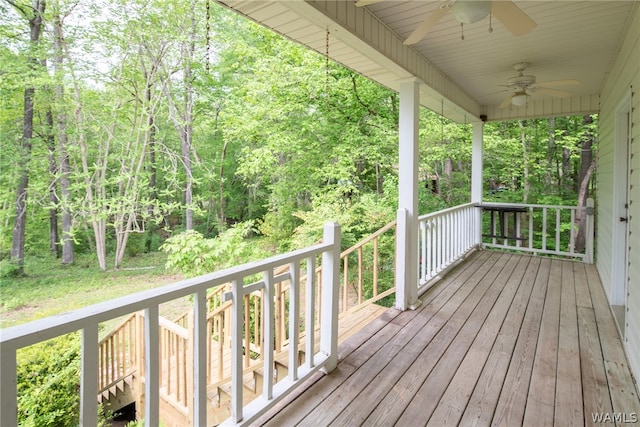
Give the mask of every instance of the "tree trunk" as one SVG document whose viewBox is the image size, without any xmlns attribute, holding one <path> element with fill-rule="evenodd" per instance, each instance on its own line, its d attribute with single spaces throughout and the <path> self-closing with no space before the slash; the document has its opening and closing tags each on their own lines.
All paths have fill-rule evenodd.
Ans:
<svg viewBox="0 0 640 427">
<path fill-rule="evenodd" d="M 530 191 L 530 176 L 529 161 L 528 146 L 525 129 L 525 125 L 524 121 L 520 120 L 519 122 L 521 142 L 522 147 L 523 159 L 524 170 L 523 171 L 523 203 L 527 204 Z"/>
<path fill-rule="evenodd" d="M 22 139 L 18 161 L 19 165 L 18 185 L 16 194 L 15 215 L 12 237 L 11 259 L 16 265 L 16 274 L 24 275 L 25 236 L 27 213 L 27 192 L 29 180 L 29 166 L 32 148 L 35 87 L 27 87 L 24 92 L 23 125 Z M 45 2 L 40 0 L 33 0 L 32 4 L 33 16 L 29 18 L 30 38 L 30 43 L 34 50 L 39 41 L 42 28 L 42 18 L 45 8 Z M 39 66 L 37 58 L 31 57 L 28 62 L 35 68 Z"/>
<path fill-rule="evenodd" d="M 593 172 L 596 166 L 592 148 L 596 137 L 589 131 L 585 133 L 581 142 L 581 158 L 580 171 L 578 185 L 578 206 L 586 207 L 589 183 Z M 577 227 L 577 232 L 575 241 L 576 251 L 580 252 L 584 251 L 586 240 L 586 231 L 584 210 L 578 210 L 575 219 Z M 593 118 L 590 116 L 583 116 L 583 124 L 588 125 L 593 123 Z"/>
<path fill-rule="evenodd" d="M 70 178 L 70 163 L 68 149 L 68 141 L 66 129 L 67 125 L 67 116 L 63 109 L 65 107 L 59 107 L 60 111 L 57 112 L 56 116 L 58 139 L 58 159 L 59 165 L 58 170 L 61 194 L 62 196 L 62 237 L 61 241 L 62 247 L 62 264 L 71 264 L 74 260 L 74 242 L 72 232 L 72 225 Z M 64 56 L 63 51 L 63 38 L 62 21 L 59 15 L 56 15 L 54 22 L 54 43 L 55 47 L 54 66 L 54 71 L 58 79 L 55 88 L 55 99 L 58 106 L 65 105 L 64 87 L 62 82 L 63 74 L 62 65 Z"/>
<path fill-rule="evenodd" d="M 181 110 L 180 112 L 171 94 L 171 79 L 169 78 L 163 88 L 164 88 L 167 98 L 170 118 L 175 127 L 181 142 L 181 159 L 186 175 L 183 192 L 183 198 L 185 206 L 185 230 L 189 230 L 193 228 L 193 186 L 192 163 L 191 155 L 192 151 L 193 117 L 194 100 L 193 91 L 193 75 L 191 66 L 195 52 L 195 41 L 197 33 L 195 15 L 191 15 L 190 39 L 181 46 L 181 51 L 183 67 L 183 93 Z"/>
<path fill-rule="evenodd" d="M 147 82 L 145 91 L 145 95 L 147 106 L 148 148 L 150 174 L 149 179 L 149 194 L 150 202 L 148 209 L 149 220 L 147 223 L 147 229 L 145 237 L 145 252 L 150 253 L 152 249 L 153 231 L 155 227 L 155 209 L 154 204 L 157 199 L 157 177 L 156 154 L 155 142 L 156 128 L 154 118 L 154 113 L 151 107 L 152 95 L 152 88 L 153 84 L 151 78 L 155 75 L 156 67 L 154 63 L 150 75 L 145 71 L 145 78 Z"/>
<path fill-rule="evenodd" d="M 552 186 L 552 176 L 553 162 L 555 147 L 555 118 L 551 117 L 549 120 L 549 135 L 548 139 L 546 159 L 547 167 L 545 173 L 545 186 L 548 193 Z"/>
<path fill-rule="evenodd" d="M 82 173 L 85 189 L 84 212 L 91 223 L 95 240 L 95 250 L 100 270 L 106 270 L 106 229 L 107 223 L 105 215 L 106 210 L 105 201 L 107 200 L 105 187 L 109 148 L 108 140 L 102 148 L 102 152 L 97 154 L 97 160 L 89 167 L 89 150 L 87 144 L 84 123 L 82 99 L 78 80 L 71 68 L 70 74 L 73 85 L 73 90 L 75 105 L 74 117 L 76 121 L 77 130 L 76 135 L 80 149 Z M 68 47 L 61 37 L 61 47 L 65 57 L 70 58 Z"/>
<path fill-rule="evenodd" d="M 193 180 L 191 158 L 193 130 L 193 105 L 194 101 L 193 92 L 193 81 L 191 64 L 194 56 L 195 48 L 195 41 L 196 25 L 195 16 L 192 16 L 192 31 L 190 39 L 186 47 L 186 53 L 183 49 L 183 60 L 185 65 L 184 74 L 184 83 L 185 91 L 183 100 L 184 122 L 184 136 L 182 140 L 182 150 L 183 162 L 186 174 L 185 193 L 185 229 L 189 230 L 193 229 Z"/>
<path fill-rule="evenodd" d="M 58 227 L 58 212 L 59 200 L 56 189 L 57 185 L 57 178 L 58 170 L 56 156 L 56 147 L 54 133 L 54 124 L 53 113 L 50 108 L 46 113 L 47 133 L 47 140 L 50 182 L 49 187 L 49 200 L 51 205 L 49 209 L 49 248 L 50 252 L 54 257 L 59 258 L 60 254 Z"/>
<path fill-rule="evenodd" d="M 227 224 L 225 207 L 226 205 L 226 199 L 224 191 L 224 164 L 226 157 L 226 155 L 228 144 L 227 140 L 223 144 L 221 155 L 221 160 L 219 174 L 219 216 L 218 220 L 219 224 L 219 230 L 221 231 L 226 229 L 226 224 Z"/>
</svg>

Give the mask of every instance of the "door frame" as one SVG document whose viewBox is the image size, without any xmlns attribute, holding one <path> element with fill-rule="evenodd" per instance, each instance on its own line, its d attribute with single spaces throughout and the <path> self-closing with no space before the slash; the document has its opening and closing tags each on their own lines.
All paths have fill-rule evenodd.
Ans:
<svg viewBox="0 0 640 427">
<path fill-rule="evenodd" d="M 631 131 L 630 127 L 631 99 L 630 94 L 625 97 L 616 110 L 615 125 L 614 169 L 612 246 L 611 297 L 609 302 L 613 305 L 619 305 L 627 307 L 628 263 L 628 246 L 627 242 L 629 223 L 620 220 L 628 217 L 630 156 L 629 157 Z M 625 323 L 619 327 L 626 337 L 626 318 Z"/>
</svg>

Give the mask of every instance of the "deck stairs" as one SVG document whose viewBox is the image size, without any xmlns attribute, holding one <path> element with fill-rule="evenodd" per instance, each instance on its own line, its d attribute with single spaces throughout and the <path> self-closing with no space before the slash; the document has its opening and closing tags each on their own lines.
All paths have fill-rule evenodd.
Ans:
<svg viewBox="0 0 640 427">
<path fill-rule="evenodd" d="M 343 342 L 388 309 L 379 303 L 394 292 L 392 280 L 381 278 L 394 268 L 393 253 L 386 259 L 379 248 L 392 243 L 395 238 L 395 220 L 342 253 L 342 281 L 341 286 L 338 342 Z M 138 418 L 143 416 L 144 400 L 144 315 L 140 312 L 128 316 L 99 342 L 99 380 L 98 401 L 113 412 L 135 401 Z M 160 368 L 160 408 L 161 418 L 165 426 L 190 425 L 193 381 L 189 374 L 193 372 L 191 343 L 193 332 L 190 328 L 192 312 L 188 312 L 173 321 L 161 317 L 159 322 L 160 330 L 159 348 Z M 224 300 L 225 287 L 218 287 L 208 296 L 208 316 L 207 387 L 210 404 L 207 417 L 209 425 L 216 425 L 229 417 L 231 397 L 231 302 Z M 245 297 L 245 324 L 251 324 L 251 329 L 245 336 L 244 380 L 243 401 L 249 402 L 262 393 L 263 377 L 261 347 L 263 332 L 262 296 L 259 291 Z M 287 309 L 288 293 L 288 282 L 284 281 L 276 286 L 274 377 L 275 383 L 288 375 Z M 299 362 L 304 363 L 303 345 L 299 345 Z M 319 326 L 315 325 L 315 334 L 319 338 Z M 275 272 L 276 276 L 285 272 Z"/>
</svg>

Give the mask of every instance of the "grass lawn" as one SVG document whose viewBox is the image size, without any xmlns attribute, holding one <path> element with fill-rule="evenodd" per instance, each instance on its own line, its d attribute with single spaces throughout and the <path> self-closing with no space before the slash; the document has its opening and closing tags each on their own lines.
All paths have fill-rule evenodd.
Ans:
<svg viewBox="0 0 640 427">
<path fill-rule="evenodd" d="M 93 256 L 87 255 L 78 256 L 74 264 L 69 266 L 62 266 L 59 261 L 51 257 L 27 257 L 25 264 L 26 276 L 17 278 L 0 278 L 0 329 L 83 307 L 103 301 L 172 283 L 183 279 L 181 275 L 165 270 L 166 254 L 159 252 L 147 254 L 143 254 L 126 259 L 121 268 L 117 270 L 100 271 Z M 184 312 L 188 309 L 188 301 L 176 301 L 161 307 L 161 314 L 171 320 Z M 109 330 L 107 324 L 102 330 Z"/>
</svg>

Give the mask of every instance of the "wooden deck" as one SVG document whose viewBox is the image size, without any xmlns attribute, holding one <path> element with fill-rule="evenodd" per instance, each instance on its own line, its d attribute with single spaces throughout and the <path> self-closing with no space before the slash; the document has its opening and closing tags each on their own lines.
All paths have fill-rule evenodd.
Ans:
<svg viewBox="0 0 640 427">
<path fill-rule="evenodd" d="M 613 317 L 593 265 L 482 250 L 474 254 L 433 289 L 422 297 L 423 303 L 417 310 L 404 312 L 391 309 L 340 345 L 340 364 L 330 375 L 318 374 L 304 384 L 305 391 L 289 397 L 256 423 L 271 426 L 433 426 L 472 425 L 530 426 L 613 425 L 638 420 L 640 405 Z M 602 415 L 613 422 L 597 423 L 593 418 Z"/>
</svg>

